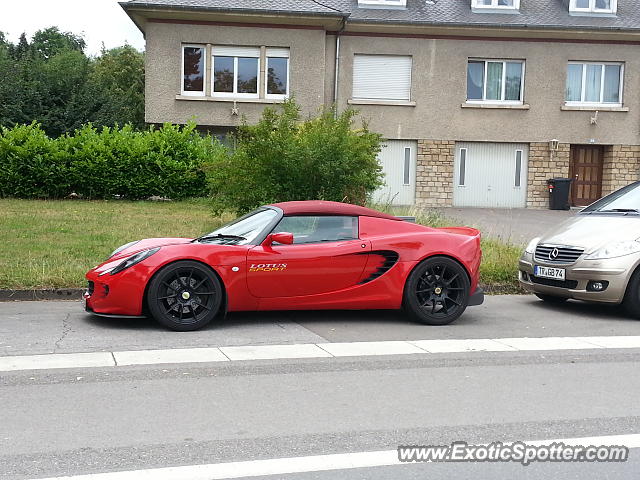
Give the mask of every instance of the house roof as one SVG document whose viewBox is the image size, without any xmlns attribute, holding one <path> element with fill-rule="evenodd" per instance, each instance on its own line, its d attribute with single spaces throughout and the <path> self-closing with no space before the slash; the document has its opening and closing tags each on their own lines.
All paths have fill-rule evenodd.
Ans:
<svg viewBox="0 0 640 480">
<path fill-rule="evenodd" d="M 328 201 L 317 201 L 295 201 L 276 203 L 272 205 L 281 209 L 285 215 L 314 215 L 363 216 L 383 218 L 391 220 L 401 220 L 400 218 L 361 206 L 344 203 Z"/>
<path fill-rule="evenodd" d="M 202 10 L 226 12 L 242 12 L 296 15 L 345 16 L 350 23 L 382 23 L 424 25 L 531 28 L 585 29 L 640 30 L 640 0 L 619 0 L 617 15 L 613 17 L 593 16 L 575 16 L 569 14 L 566 0 L 522 0 L 519 14 L 483 13 L 472 13 L 469 0 L 407 0 L 407 8 L 366 8 L 358 7 L 358 0 L 132 0 L 120 4 L 126 9 L 131 7 L 142 8 L 164 8 L 184 10 Z"/>
</svg>

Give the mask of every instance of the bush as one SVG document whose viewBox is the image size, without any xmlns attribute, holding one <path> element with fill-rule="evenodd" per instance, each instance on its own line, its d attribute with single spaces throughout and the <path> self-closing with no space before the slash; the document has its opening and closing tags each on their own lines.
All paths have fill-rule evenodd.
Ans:
<svg viewBox="0 0 640 480">
<path fill-rule="evenodd" d="M 75 131 L 73 135 L 65 135 L 55 139 L 48 138 L 38 125 L 33 125 L 0 130 L 0 196 L 26 198 L 62 198 L 74 192 L 87 198 L 112 198 L 117 195 L 129 199 L 140 199 L 155 195 L 176 199 L 206 195 L 207 189 L 205 175 L 201 165 L 224 148 L 209 137 L 200 137 L 192 123 L 184 127 L 165 125 L 159 129 L 152 128 L 141 132 L 135 131 L 130 125 L 120 128 L 103 128 L 99 130 L 89 125 Z"/>
<path fill-rule="evenodd" d="M 368 195 L 381 185 L 382 175 L 377 155 L 381 147 L 381 135 L 370 132 L 365 124 L 358 130 L 352 129 L 356 111 L 349 109 L 336 116 L 335 109 L 326 109 L 315 118 L 300 121 L 300 107 L 292 100 L 288 100 L 278 109 L 266 108 L 259 122 L 255 125 L 242 124 L 233 139 L 235 148 L 226 155 L 214 155 L 206 171 L 217 212 L 226 210 L 244 212 L 263 204 L 281 201 L 319 199 L 365 204 Z"/>
</svg>

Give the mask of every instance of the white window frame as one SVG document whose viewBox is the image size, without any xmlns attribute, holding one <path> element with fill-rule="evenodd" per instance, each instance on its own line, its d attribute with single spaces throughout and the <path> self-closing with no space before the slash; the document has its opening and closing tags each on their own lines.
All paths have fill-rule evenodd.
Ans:
<svg viewBox="0 0 640 480">
<path fill-rule="evenodd" d="M 286 56 L 282 55 L 269 54 L 270 48 L 273 48 L 275 50 L 281 50 L 274 47 L 268 47 L 266 49 L 264 82 L 264 86 L 265 98 L 270 99 L 279 99 L 283 100 L 288 98 L 290 94 L 290 67 L 291 63 L 290 56 L 290 50 L 288 47 L 286 48 L 289 52 Z M 285 95 L 279 94 L 268 94 L 268 77 L 269 59 L 272 58 L 287 58 L 287 87 Z"/>
<path fill-rule="evenodd" d="M 202 44 L 181 44 L 181 66 L 180 87 L 181 95 L 186 96 L 206 96 L 207 72 L 207 50 L 206 45 Z M 202 49 L 203 53 L 203 65 L 204 69 L 203 74 L 203 87 L 202 91 L 184 91 L 184 78 L 185 74 L 184 69 L 184 63 L 185 57 L 184 53 L 185 48 L 198 48 Z"/>
<path fill-rule="evenodd" d="M 478 13 L 517 13 L 520 8 L 520 0 L 513 0 L 513 6 L 503 5 L 499 5 L 497 0 L 492 0 L 491 5 L 484 5 L 481 0 L 471 0 L 472 11 Z"/>
<path fill-rule="evenodd" d="M 589 0 L 589 7 L 581 8 L 577 7 L 577 0 L 570 0 L 569 5 L 569 13 L 588 14 L 617 14 L 617 0 L 611 0 L 609 9 L 596 8 L 596 0 Z"/>
<path fill-rule="evenodd" d="M 521 149 L 516 149 L 514 157 L 515 167 L 515 171 L 514 180 L 514 188 L 518 189 L 522 189 L 522 177 L 523 171 L 524 155 L 524 151 Z M 519 167 L 518 164 L 518 156 L 520 161 L 520 162 Z M 520 170 L 518 171 L 518 166 Z"/>
<path fill-rule="evenodd" d="M 465 103 L 472 104 L 489 104 L 512 105 L 523 105 L 524 101 L 524 96 L 526 61 L 518 59 L 495 59 L 473 58 L 468 58 L 467 63 L 467 82 L 468 80 L 468 70 L 469 62 L 473 61 L 478 62 L 484 62 L 483 93 L 483 99 L 467 99 Z M 506 92 L 506 63 L 520 63 L 522 66 L 522 70 L 520 92 L 520 100 L 504 100 Z M 501 100 L 490 99 L 486 99 L 487 93 L 487 79 L 488 63 L 500 63 L 501 61 L 503 65 L 502 71 L 501 94 Z"/>
<path fill-rule="evenodd" d="M 260 72 L 261 60 L 260 55 L 257 56 L 245 57 L 241 55 L 225 55 L 221 54 L 217 55 L 214 53 L 216 46 L 214 46 L 211 55 L 212 60 L 211 83 L 211 96 L 221 98 L 259 98 L 260 92 Z M 256 93 L 238 93 L 238 58 L 257 58 L 257 89 Z M 215 92 L 215 56 L 222 57 L 230 57 L 234 59 L 234 73 L 233 92 Z M 248 47 L 259 51 L 261 47 Z"/>
<path fill-rule="evenodd" d="M 600 107 L 604 106 L 611 107 L 623 107 L 624 71 L 625 64 L 621 62 L 597 62 L 575 61 L 569 61 L 567 65 L 567 78 L 568 76 L 568 65 L 582 65 L 582 80 L 580 101 L 566 101 L 566 85 L 565 88 L 565 106 L 585 106 Z M 619 102 L 604 102 L 604 86 L 605 66 L 612 65 L 620 67 L 619 90 Z M 588 65 L 597 65 L 602 66 L 600 86 L 600 102 L 588 102 L 584 101 L 586 90 L 586 73 Z"/>
<path fill-rule="evenodd" d="M 458 187 L 465 187 L 466 185 L 467 162 L 468 156 L 468 148 L 460 148 L 459 151 L 458 165 L 457 178 L 457 183 L 456 181 Z M 464 156 L 462 155 L 464 151 Z"/>
<path fill-rule="evenodd" d="M 411 172 L 411 168 L 413 155 L 412 147 L 404 147 L 403 152 L 404 156 L 403 161 L 403 186 L 410 186 L 412 178 Z"/>
<path fill-rule="evenodd" d="M 401 55 L 395 54 L 389 55 L 381 54 L 355 53 L 353 58 L 355 63 L 355 57 L 396 57 L 409 58 L 411 65 L 409 70 L 408 83 L 409 87 L 408 98 L 384 98 L 361 96 L 357 96 L 354 94 L 355 70 L 355 64 L 354 66 L 354 71 L 352 71 L 352 99 L 356 101 L 388 102 L 405 104 L 412 101 L 413 95 L 413 82 L 414 60 L 413 55 Z"/>
</svg>

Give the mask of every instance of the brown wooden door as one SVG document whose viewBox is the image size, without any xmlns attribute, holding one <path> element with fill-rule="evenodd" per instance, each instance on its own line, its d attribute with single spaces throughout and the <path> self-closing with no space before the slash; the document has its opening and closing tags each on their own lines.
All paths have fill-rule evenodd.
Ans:
<svg viewBox="0 0 640 480">
<path fill-rule="evenodd" d="M 569 175 L 573 179 L 570 196 L 571 204 L 575 206 L 585 206 L 601 198 L 602 188 L 603 147 L 599 146 L 584 145 L 571 145 L 571 157 Z"/>
</svg>

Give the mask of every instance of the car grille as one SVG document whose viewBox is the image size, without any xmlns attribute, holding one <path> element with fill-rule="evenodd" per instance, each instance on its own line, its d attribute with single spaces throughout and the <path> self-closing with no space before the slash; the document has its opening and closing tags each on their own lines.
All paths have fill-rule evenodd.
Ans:
<svg viewBox="0 0 640 480">
<path fill-rule="evenodd" d="M 573 264 L 581 256 L 584 251 L 583 249 L 550 245 L 537 245 L 535 253 L 535 260 L 553 264 Z M 550 258 L 550 254 L 555 250 L 557 250 L 557 256 L 554 258 Z"/>
<path fill-rule="evenodd" d="M 533 276 L 535 275 L 529 275 L 530 281 L 534 283 L 547 286 L 551 286 L 560 288 L 573 289 L 577 288 L 578 282 L 574 280 L 559 280 L 549 279 L 538 277 Z"/>
</svg>

